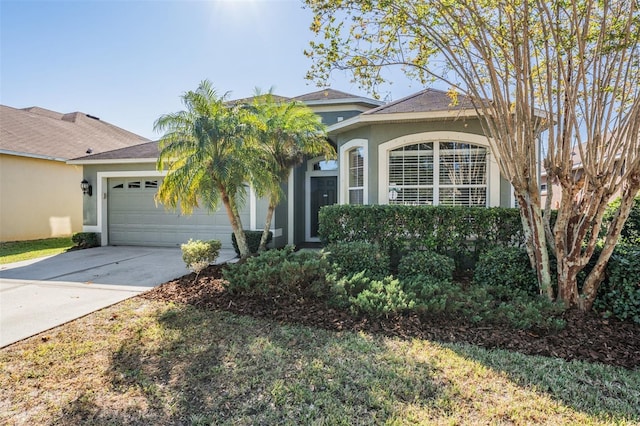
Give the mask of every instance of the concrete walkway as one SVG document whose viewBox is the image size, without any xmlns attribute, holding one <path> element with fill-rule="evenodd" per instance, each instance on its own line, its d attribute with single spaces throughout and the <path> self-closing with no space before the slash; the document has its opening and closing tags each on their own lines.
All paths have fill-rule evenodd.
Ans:
<svg viewBox="0 0 640 426">
<path fill-rule="evenodd" d="M 69 252 L 54 256 L 0 266 L 0 348 L 60 325 L 136 295 L 158 285 L 189 273 L 184 264 L 179 248 L 163 248 L 108 246 Z M 225 262 L 236 257 L 234 250 L 222 250 L 217 262 Z"/>
</svg>

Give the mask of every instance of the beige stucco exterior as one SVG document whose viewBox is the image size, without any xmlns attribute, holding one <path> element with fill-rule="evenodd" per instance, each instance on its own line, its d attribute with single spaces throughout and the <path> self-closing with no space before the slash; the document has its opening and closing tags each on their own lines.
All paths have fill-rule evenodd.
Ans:
<svg viewBox="0 0 640 426">
<path fill-rule="evenodd" d="M 68 165 L 64 162 L 21 156 L 0 154 L 0 241 L 16 241 L 65 236 L 82 231 L 82 193 L 80 187 L 82 176 L 82 166 Z"/>
</svg>

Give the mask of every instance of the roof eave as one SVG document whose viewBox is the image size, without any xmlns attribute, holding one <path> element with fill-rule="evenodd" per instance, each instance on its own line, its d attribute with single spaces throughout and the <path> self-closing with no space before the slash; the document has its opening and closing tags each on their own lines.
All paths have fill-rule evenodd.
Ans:
<svg viewBox="0 0 640 426">
<path fill-rule="evenodd" d="M 156 163 L 158 158 L 137 158 L 115 159 L 80 159 L 74 159 L 66 161 L 67 164 L 74 165 L 94 165 L 117 164 L 122 164 L 145 163 Z"/>
<path fill-rule="evenodd" d="M 66 158 L 58 157 L 32 153 L 22 152 L 0 149 L 0 154 L 10 155 L 29 158 L 45 160 L 65 162 L 69 159 Z"/>
</svg>

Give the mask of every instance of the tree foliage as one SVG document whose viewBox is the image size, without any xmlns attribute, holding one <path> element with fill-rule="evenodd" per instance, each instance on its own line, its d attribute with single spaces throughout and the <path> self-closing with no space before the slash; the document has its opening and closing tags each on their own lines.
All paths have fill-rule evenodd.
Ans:
<svg viewBox="0 0 640 426">
<path fill-rule="evenodd" d="M 235 236 L 242 257 L 248 256 L 249 252 L 239 212 L 243 204 L 246 193 L 245 183 L 250 180 L 249 171 L 255 158 L 251 153 L 251 146 L 244 138 L 249 129 L 241 109 L 226 102 L 226 95 L 219 96 L 209 81 L 203 80 L 195 91 L 189 91 L 181 96 L 185 109 L 179 112 L 163 115 L 155 121 L 154 130 L 164 132 L 164 136 L 160 140 L 160 150 L 157 166 L 158 170 L 168 170 L 157 195 L 157 200 L 174 209 L 179 207 L 184 213 L 189 214 L 198 206 L 204 207 L 214 212 L 222 201 Z"/>
<path fill-rule="evenodd" d="M 318 36 L 306 53 L 315 61 L 308 77 L 325 82 L 334 69 L 350 70 L 355 80 L 371 90 L 385 80 L 381 70 L 388 66 L 400 65 L 407 74 L 424 84 L 437 79 L 450 84 L 452 103 L 467 102 L 476 110 L 502 173 L 512 184 L 518 201 L 527 240 L 528 254 L 537 273 L 541 293 L 587 310 L 592 305 L 607 264 L 640 185 L 640 0 L 447 0 L 435 2 L 412 0 L 305 0 L 314 13 L 311 28 Z M 621 195 L 620 207 L 606 229 L 604 248 L 579 293 L 577 276 L 593 256 L 604 213 L 611 196 L 619 191 Z M 549 182 L 557 182 L 561 197 L 557 220 L 551 224 L 550 205 L 542 206 L 539 193 L 540 151 L 544 157 L 542 163 Z M 553 293 L 549 249 L 556 252 L 558 291 Z M 581 160 L 577 169 L 572 162 L 575 156 Z"/>
<path fill-rule="evenodd" d="M 263 94 L 258 89 L 250 105 L 245 106 L 249 114 L 253 137 L 255 141 L 256 154 L 260 159 L 258 167 L 252 171 L 254 175 L 253 183 L 259 195 L 266 196 L 269 202 L 259 252 L 265 249 L 274 211 L 282 196 L 281 185 L 287 182 L 291 170 L 302 163 L 305 157 L 323 155 L 330 157 L 335 156 L 335 151 L 326 138 L 326 128 L 322 123 L 320 117 L 305 105 L 300 102 L 280 99 L 270 92 Z"/>
</svg>

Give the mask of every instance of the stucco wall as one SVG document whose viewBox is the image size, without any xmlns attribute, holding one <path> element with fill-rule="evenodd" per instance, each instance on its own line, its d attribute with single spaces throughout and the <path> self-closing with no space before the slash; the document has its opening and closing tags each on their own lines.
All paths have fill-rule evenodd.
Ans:
<svg viewBox="0 0 640 426">
<path fill-rule="evenodd" d="M 341 146 L 351 141 L 361 139 L 367 141 L 368 204 L 379 204 L 379 189 L 378 184 L 380 177 L 378 166 L 378 147 L 382 144 L 400 137 L 429 132 L 454 132 L 467 133 L 475 135 L 484 135 L 481 126 L 476 118 L 442 121 L 433 121 L 410 123 L 391 123 L 373 124 L 365 126 L 339 134 L 337 138 L 338 152 Z M 508 182 L 500 178 L 495 180 L 498 186 L 498 193 L 495 204 L 510 206 L 510 199 L 508 195 L 510 188 Z M 508 187 L 503 188 L 504 184 Z"/>
<path fill-rule="evenodd" d="M 82 176 L 82 166 L 67 165 L 63 162 L 0 154 L 0 241 L 14 241 L 66 236 L 82 231 L 82 193 L 80 187 Z"/>
</svg>

